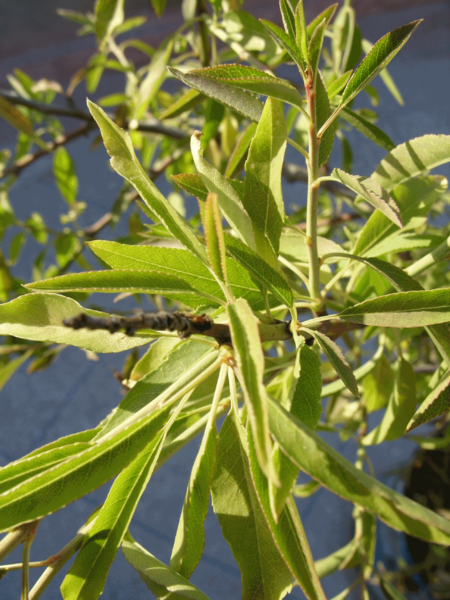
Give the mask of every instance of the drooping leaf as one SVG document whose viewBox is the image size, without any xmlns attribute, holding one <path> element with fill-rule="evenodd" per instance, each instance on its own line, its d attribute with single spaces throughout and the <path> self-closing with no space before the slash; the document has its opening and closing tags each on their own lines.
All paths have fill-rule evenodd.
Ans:
<svg viewBox="0 0 450 600">
<path fill-rule="evenodd" d="M 100 444 L 92 444 L 89 449 L 72 457 L 49 470 L 43 472 L 0 495 L 0 530 L 4 531 L 25 522 L 39 518 L 54 512 L 69 503 L 87 494 L 100 486 L 119 473 L 135 458 L 160 430 L 167 418 L 171 406 L 164 406 L 128 428 Z"/>
<path fill-rule="evenodd" d="M 378 444 L 384 441 L 388 441 L 396 439 L 403 435 L 410 420 L 415 411 L 417 403 L 415 383 L 416 379 L 414 370 L 410 363 L 403 359 L 400 359 L 396 367 L 394 388 L 381 423 L 367 435 L 363 439 L 362 443 L 366 445 Z"/>
<path fill-rule="evenodd" d="M 123 23 L 124 17 L 124 0 L 97 0 L 95 7 L 95 33 L 98 45 L 101 51 L 105 48 L 109 37 L 117 27 Z"/>
<path fill-rule="evenodd" d="M 267 263 L 276 268 L 280 237 L 285 217 L 281 185 L 281 176 L 286 144 L 287 133 L 282 108 L 278 101 L 268 98 L 260 121 L 250 146 L 248 158 L 245 164 L 246 177 L 245 182 L 244 206 L 252 222 L 257 252 Z"/>
<path fill-rule="evenodd" d="M 54 152 L 53 159 L 53 170 L 58 189 L 63 197 L 69 205 L 74 203 L 77 199 L 78 187 L 78 180 L 72 158 L 65 147 L 61 146 Z"/>
<path fill-rule="evenodd" d="M 248 214 L 245 210 L 238 194 L 231 183 L 216 169 L 203 158 L 203 152 L 200 140 L 200 136 L 197 131 L 191 138 L 191 149 L 195 165 L 205 184 L 209 192 L 217 194 L 218 198 L 219 206 L 225 218 L 246 244 L 254 248 L 255 246 L 252 224 Z"/>
<path fill-rule="evenodd" d="M 367 138 L 388 152 L 392 151 L 396 146 L 385 132 L 359 114 L 345 107 L 341 112 L 341 117 Z"/>
<path fill-rule="evenodd" d="M 450 538 L 450 525 L 449 521 L 400 494 L 374 479 L 348 461 L 322 439 L 279 405 L 276 401 L 269 397 L 268 401 L 270 429 L 274 437 L 297 466 L 334 493 L 369 510 L 377 515 L 391 527 L 419 538 L 448 546 Z"/>
<path fill-rule="evenodd" d="M 225 173 L 225 178 L 232 178 L 243 165 L 243 161 L 247 154 L 251 141 L 255 134 L 257 126 L 256 123 L 251 123 L 242 133 L 237 140 L 234 148 L 229 158 Z"/>
<path fill-rule="evenodd" d="M 181 278 L 187 282 L 193 287 L 224 301 L 226 300 L 220 287 L 206 266 L 198 259 L 186 250 L 138 245 L 134 246 L 105 241 L 95 241 L 89 243 L 89 247 L 104 261 L 114 269 L 164 272 Z M 255 310 L 260 310 L 264 303 L 260 290 L 243 267 L 232 258 L 226 258 L 226 265 L 228 277 L 232 291 L 235 297 L 244 297 Z"/>
<path fill-rule="evenodd" d="M 328 337 L 319 331 L 310 330 L 307 328 L 303 328 L 305 332 L 311 334 L 317 342 L 335 370 L 346 386 L 355 396 L 360 396 L 358 386 L 352 370 L 338 345 Z"/>
<path fill-rule="evenodd" d="M 208 67 L 204 69 L 190 71 L 189 75 L 209 78 L 215 81 L 224 83 L 228 85 L 262 95 L 271 97 L 282 101 L 297 107 L 301 107 L 303 103 L 303 98 L 296 88 L 288 82 L 282 79 L 275 77 L 268 73 L 251 67 L 238 64 L 227 64 L 213 67 Z"/>
<path fill-rule="evenodd" d="M 220 304 L 219 300 L 193 288 L 190 284 L 176 276 L 164 273 L 121 270 L 104 270 L 106 271 L 87 272 L 65 275 L 26 285 L 29 289 L 39 291 L 50 291 L 57 292 L 80 291 L 111 293 L 125 292 L 159 294 L 171 298 L 176 299 L 190 306 L 195 307 L 210 304 L 215 305 Z"/>
<path fill-rule="evenodd" d="M 167 67 L 170 73 L 179 79 L 188 86 L 214 99 L 253 121 L 258 122 L 261 116 L 263 109 L 263 103 L 252 95 L 245 91 L 227 84 L 202 76 L 189 73 L 183 73 L 171 67 Z"/>
<path fill-rule="evenodd" d="M 346 186 L 348 188 L 358 194 L 370 204 L 376 208 L 398 227 L 402 227 L 402 223 L 399 209 L 395 202 L 391 197 L 386 190 L 381 187 L 375 180 L 350 174 L 345 172 L 340 169 L 334 169 L 330 177 Z"/>
<path fill-rule="evenodd" d="M 450 370 L 443 375 L 435 389 L 430 393 L 413 416 L 407 426 L 407 431 L 410 431 L 418 426 L 431 420 L 447 412 L 450 408 Z"/>
<path fill-rule="evenodd" d="M 232 341 L 236 356 L 237 365 L 241 374 L 241 384 L 255 439 L 255 444 L 258 460 L 264 473 L 274 483 L 279 484 L 273 470 L 273 466 L 271 462 L 271 454 L 272 448 L 269 433 L 268 425 L 266 391 L 263 383 L 264 365 L 264 359 L 256 319 L 246 301 L 239 298 L 235 304 L 228 304 L 227 309 Z"/>
<path fill-rule="evenodd" d="M 208 262 L 205 248 L 201 244 L 174 208 L 162 195 L 147 175 L 137 159 L 129 135 L 110 120 L 100 107 L 88 101 L 88 106 L 101 131 L 106 148 L 111 158 L 111 165 L 117 172 L 132 184 L 149 207 L 161 220 L 170 232 L 184 245 L 206 264 Z"/>
<path fill-rule="evenodd" d="M 61 586 L 61 592 L 64 600 L 80 600 L 84 598 L 95 600 L 102 594 L 108 573 L 117 552 L 127 531 L 129 524 L 141 497 L 155 468 L 165 438 L 165 434 L 159 434 L 145 448 L 119 475 L 111 488 L 107 498 L 100 511 L 93 526 L 87 535 L 73 565 L 72 565 Z"/>
<path fill-rule="evenodd" d="M 422 20 L 418 20 L 406 25 L 400 27 L 385 35 L 376 43 L 371 51 L 364 59 L 349 81 L 342 95 L 341 106 L 345 106 L 349 102 L 389 63 L 404 45 Z"/>
<path fill-rule="evenodd" d="M 63 320 L 83 312 L 93 317 L 104 317 L 109 316 L 103 312 L 85 309 L 73 299 L 55 294 L 38 293 L 40 294 L 26 294 L 8 303 L 0 305 L 0 335 L 12 335 L 19 338 L 37 341 L 51 342 L 70 345 L 101 353 L 110 353 L 119 352 L 149 343 L 155 336 L 155 334 L 138 332 L 134 337 L 126 336 L 122 331 L 112 334 L 104 330 L 89 331 L 84 329 L 76 330 L 63 326 Z"/>
<path fill-rule="evenodd" d="M 210 600 L 208 597 L 189 581 L 161 562 L 128 536 L 127 539 L 122 542 L 122 550 L 126 560 L 137 570 L 141 578 L 151 592 L 156 593 L 160 596 L 165 596 L 170 593 L 174 593 L 179 597 L 191 600 Z"/>
<path fill-rule="evenodd" d="M 339 314 L 340 318 L 353 322 L 384 327 L 407 328 L 418 327 L 443 323 L 450 321 L 450 288 L 428 291 L 415 291 L 390 294 L 362 302 L 346 309 Z"/>
<path fill-rule="evenodd" d="M 224 538 L 229 544 L 241 572 L 243 600 L 255 600 L 262 597 L 266 600 L 280 600 L 292 587 L 292 577 L 274 542 L 254 489 L 251 478 L 249 462 L 246 449 L 247 443 L 245 433 L 233 412 L 227 417 L 220 430 L 218 456 L 212 486 L 212 497 L 214 510 L 219 520 Z"/>
<path fill-rule="evenodd" d="M 310 600 L 325 600 L 325 595 L 315 570 L 310 548 L 297 509 L 293 500 L 289 498 L 276 523 L 273 517 L 269 497 L 269 484 L 261 469 L 257 460 L 252 433 L 249 427 L 248 434 L 248 439 L 250 466 L 255 490 L 275 543 L 292 574 Z"/>
<path fill-rule="evenodd" d="M 243 266 L 259 281 L 270 291 L 284 304 L 290 308 L 293 302 L 293 294 L 285 278 L 277 271 L 276 271 L 262 259 L 259 255 L 237 239 L 225 234 L 225 244 L 227 249 L 240 263 Z"/>
</svg>

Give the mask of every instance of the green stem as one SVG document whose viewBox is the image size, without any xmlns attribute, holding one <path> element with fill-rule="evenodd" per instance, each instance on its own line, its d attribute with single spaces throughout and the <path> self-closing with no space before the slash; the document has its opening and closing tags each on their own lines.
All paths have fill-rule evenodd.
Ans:
<svg viewBox="0 0 450 600">
<path fill-rule="evenodd" d="M 308 252 L 309 264 L 309 282 L 310 294 L 316 309 L 320 308 L 322 304 L 322 300 L 320 294 L 320 267 L 318 254 L 317 239 L 318 198 L 319 188 L 319 184 L 317 184 L 319 165 L 319 146 L 317 134 L 315 102 L 315 88 L 312 76 L 308 70 L 308 78 L 306 82 L 307 99 L 308 109 L 310 117 L 309 130 L 309 161 L 307 162 L 308 172 L 308 186 L 307 209 L 306 232 L 307 237 L 306 242 Z"/>
<path fill-rule="evenodd" d="M 25 539 L 29 533 L 33 528 L 36 522 L 26 523 L 27 524 L 22 525 L 15 530 L 7 534 L 0 542 L 0 562 L 7 556 L 15 550 Z"/>
<path fill-rule="evenodd" d="M 29 600 L 29 563 L 30 551 L 32 543 L 36 535 L 37 530 L 40 520 L 34 522 L 33 528 L 29 532 L 24 542 L 23 552 L 22 557 L 22 587 L 21 600 Z"/>
</svg>

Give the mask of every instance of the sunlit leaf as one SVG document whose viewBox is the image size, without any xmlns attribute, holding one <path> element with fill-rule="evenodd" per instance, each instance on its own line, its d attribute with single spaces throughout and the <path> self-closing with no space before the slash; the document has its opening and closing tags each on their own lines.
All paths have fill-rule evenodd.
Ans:
<svg viewBox="0 0 450 600">
<path fill-rule="evenodd" d="M 430 393 L 413 416 L 407 426 L 407 431 L 410 431 L 418 426 L 431 420 L 447 412 L 450 408 L 450 371 L 447 371 L 442 377 L 435 389 Z"/>
</svg>

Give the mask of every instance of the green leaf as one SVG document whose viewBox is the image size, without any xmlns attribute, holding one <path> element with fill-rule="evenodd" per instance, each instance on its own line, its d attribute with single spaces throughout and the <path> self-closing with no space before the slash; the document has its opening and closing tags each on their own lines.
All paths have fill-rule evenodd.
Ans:
<svg viewBox="0 0 450 600">
<path fill-rule="evenodd" d="M 107 317 L 106 313 L 85 309 L 73 299 L 54 294 L 38 293 L 40 294 L 26 294 L 8 303 L 0 305 L 0 335 L 10 335 L 24 339 L 71 345 L 95 352 L 104 353 L 122 352 L 129 349 L 149 343 L 154 338 L 155 334 L 138 333 L 133 337 L 127 336 L 122 332 L 111 334 L 107 331 L 101 330 L 91 331 L 83 329 L 76 330 L 63 326 L 63 320 L 83 312 L 93 317 Z"/>
<path fill-rule="evenodd" d="M 242 299 L 238 299 L 235 304 L 229 304 L 227 307 L 231 336 L 236 356 L 236 362 L 241 374 L 240 381 L 243 393 L 256 443 L 256 451 L 261 468 L 268 478 L 276 484 L 279 484 L 275 475 L 271 459 L 272 446 L 270 439 L 268 424 L 266 391 L 263 383 L 264 367 L 264 358 L 256 319 L 246 301 Z"/>
<path fill-rule="evenodd" d="M 17 108 L 5 98 L 1 97 L 0 100 L 0 117 L 7 121 L 12 126 L 19 131 L 24 133 L 29 136 L 34 135 L 33 125 L 29 119 Z"/>
<path fill-rule="evenodd" d="M 308 50 L 308 55 L 312 73 L 314 79 L 316 79 L 317 72 L 322 49 L 324 38 L 325 31 L 326 27 L 326 20 L 324 19 L 315 29 L 309 41 Z"/>
<path fill-rule="evenodd" d="M 450 543 L 450 522 L 432 511 L 423 507 L 379 482 L 354 466 L 322 439 L 289 413 L 269 396 L 268 400 L 270 429 L 274 437 L 297 466 L 334 493 L 374 513 L 391 527 L 422 539 L 445 545 Z"/>
<path fill-rule="evenodd" d="M 297 48 L 295 43 L 291 37 L 285 33 L 282 29 L 275 24 L 271 22 L 264 19 L 260 19 L 260 22 L 266 27 L 273 37 L 280 45 L 291 57 L 298 66 L 302 72 L 303 68 L 303 61 Z"/>
<path fill-rule="evenodd" d="M 330 101 L 333 98 L 344 88 L 352 74 L 352 70 L 346 72 L 342 75 L 333 81 L 329 84 L 327 90 Z"/>
<path fill-rule="evenodd" d="M 349 81 L 343 93 L 340 106 L 344 106 L 352 100 L 378 73 L 384 69 L 404 45 L 422 20 L 418 20 L 398 28 L 387 34 L 381 38 L 363 60 Z"/>
<path fill-rule="evenodd" d="M 245 187 L 244 206 L 252 222 L 258 254 L 270 265 L 277 268 L 277 258 L 281 233 L 285 217 L 284 205 L 281 186 L 281 176 L 286 144 L 287 133 L 282 108 L 278 101 L 268 98 L 254 137 L 251 143 L 247 160 L 245 164 Z"/>
<path fill-rule="evenodd" d="M 190 306 L 195 307 L 207 304 L 217 305 L 221 303 L 219 300 L 191 287 L 189 283 L 177 277 L 163 273 L 123 270 L 104 270 L 106 271 L 88 272 L 65 275 L 26 285 L 30 290 L 59 292 L 78 291 L 113 293 L 122 292 L 160 294 L 166 297 L 176 299 Z M 198 297 L 207 298 L 207 301 Z"/>
<path fill-rule="evenodd" d="M 333 4 L 324 10 L 316 17 L 313 20 L 307 27 L 307 32 L 308 38 L 311 38 L 315 30 L 325 18 L 326 26 L 332 19 L 338 5 L 339 4 Z"/>
<path fill-rule="evenodd" d="M 405 328 L 418 327 L 442 323 L 450 321 L 450 288 L 428 291 L 415 291 L 395 293 L 362 302 L 346 309 L 338 314 L 339 318 L 352 322 L 383 327 Z"/>
<path fill-rule="evenodd" d="M 18 485 L 11 490 L 0 495 L 0 530 L 4 531 L 25 522 L 39 518 L 54 512 L 69 503 L 87 494 L 101 486 L 124 469 L 156 435 L 166 421 L 171 406 L 161 408 L 100 444 L 92 444 L 90 448 L 50 469 Z"/>
<path fill-rule="evenodd" d="M 190 71 L 189 75 L 209 78 L 220 83 L 221 82 L 228 85 L 262 95 L 271 97 L 280 100 L 298 108 L 303 105 L 303 98 L 296 88 L 289 82 L 274 76 L 266 72 L 251 67 L 238 64 L 228 64 L 197 70 Z"/>
<path fill-rule="evenodd" d="M 290 260 L 308 264 L 308 250 L 306 244 L 306 236 L 298 231 L 291 228 L 285 228 L 282 232 L 280 243 L 280 254 Z M 327 255 L 341 252 L 342 248 L 332 240 L 321 236 L 317 237 L 318 254 L 320 258 Z"/>
<path fill-rule="evenodd" d="M 280 9 L 286 34 L 293 40 L 295 37 L 295 18 L 293 8 L 289 0 L 280 0 Z"/>
<path fill-rule="evenodd" d="M 225 218 L 246 244 L 255 247 L 253 230 L 251 221 L 244 207 L 238 194 L 231 183 L 216 169 L 203 158 L 203 152 L 200 140 L 200 135 L 197 131 L 191 138 L 191 150 L 195 165 L 205 184 L 210 193 L 215 193 L 218 197 L 219 206 Z"/>
<path fill-rule="evenodd" d="M 316 101 L 316 126 L 318 131 L 330 116 L 330 108 L 328 95 L 324 81 L 321 72 L 318 71 L 315 83 Z M 334 126 L 332 125 L 325 131 L 320 140 L 319 153 L 319 166 L 321 166 L 327 162 L 332 150 L 334 139 Z"/>
<path fill-rule="evenodd" d="M 388 600 L 407 600 L 406 597 L 397 590 L 384 578 L 380 576 L 380 587 L 383 593 L 384 597 Z"/>
<path fill-rule="evenodd" d="M 321 332 L 312 330 L 302 327 L 304 331 L 312 335 L 331 364 L 338 375 L 342 380 L 346 386 L 355 396 L 359 396 L 358 386 L 352 370 L 345 358 L 341 350 L 337 344 Z"/>
<path fill-rule="evenodd" d="M 347 544 L 323 559 L 315 560 L 315 568 L 320 579 L 324 578 L 339 570 L 349 563 L 352 556 L 354 556 L 358 546 L 357 540 L 353 539 Z"/>
<path fill-rule="evenodd" d="M 385 68 L 380 72 L 380 77 L 388 90 L 400 105 L 404 107 L 404 101 L 402 97 L 401 93 L 398 89 L 387 68 Z M 361 43 L 363 51 L 367 54 L 373 49 L 373 45 L 369 40 L 363 39 Z"/>
<path fill-rule="evenodd" d="M 374 257 L 392 253 L 398 253 L 421 249 L 434 250 L 443 240 L 443 238 L 432 234 L 418 234 L 414 232 L 411 232 L 389 237 L 385 242 L 383 241 L 379 244 L 370 250 L 370 256 Z"/>
<path fill-rule="evenodd" d="M 20 367 L 30 356 L 32 352 L 26 352 L 19 357 L 12 360 L 9 360 L 6 364 L 2 364 L 0 368 L 0 391 L 4 387 L 9 380 Z M 0 312 L 1 310 L 1 304 L 0 306 Z"/>
<path fill-rule="evenodd" d="M 157 369 L 149 373 L 137 382 L 121 402 L 106 424 L 96 437 L 96 441 L 110 435 L 111 431 L 123 426 L 131 419 L 136 418 L 136 414 L 146 410 L 185 394 L 191 389 L 195 388 L 202 379 L 204 372 L 213 365 L 217 357 L 217 351 L 213 351 L 211 346 L 192 340 L 178 344 L 170 351 Z"/>
<path fill-rule="evenodd" d="M 189 283 L 193 288 L 224 301 L 226 300 L 222 290 L 207 267 L 198 259 L 186 250 L 153 246 L 134 246 L 106 241 L 96 241 L 88 243 L 92 251 L 114 269 L 127 270 L 131 269 L 139 271 L 167 273 L 179 277 Z M 232 291 L 235 297 L 244 297 L 255 310 L 259 310 L 265 305 L 259 288 L 247 272 L 238 262 L 231 258 L 226 258 L 226 265 L 228 277 Z"/>
<path fill-rule="evenodd" d="M 58 188 L 61 194 L 68 204 L 72 204 L 76 201 L 78 192 L 78 179 L 76 173 L 74 164 L 72 159 L 65 147 L 61 146 L 54 152 L 53 159 L 53 171 Z"/>
<path fill-rule="evenodd" d="M 225 178 L 232 178 L 237 172 L 237 171 L 243 167 L 242 163 L 247 154 L 251 141 L 255 134 L 257 126 L 256 123 L 251 123 L 242 133 L 238 138 L 235 146 L 229 158 L 225 173 Z"/>
<path fill-rule="evenodd" d="M 149 348 L 141 358 L 135 364 L 130 374 L 129 379 L 136 382 L 149 373 L 159 368 L 169 352 L 177 345 L 181 343 L 181 339 L 170 337 L 161 337 L 151 344 Z"/>
<path fill-rule="evenodd" d="M 217 277 L 224 283 L 228 282 L 226 269 L 225 248 L 221 219 L 221 215 L 219 211 L 218 200 L 217 194 L 209 193 L 207 199 L 205 209 L 203 224 L 208 251 L 209 260 L 213 270 Z"/>
<path fill-rule="evenodd" d="M 413 416 L 407 426 L 407 431 L 410 431 L 418 426 L 431 420 L 447 412 L 450 408 L 450 370 L 448 370 L 442 377 L 436 387 L 427 397 Z"/>
<path fill-rule="evenodd" d="M 172 178 L 179 187 L 199 200 L 205 202 L 208 194 L 208 189 L 204 183 L 201 175 L 197 174 L 193 174 L 183 173 L 184 174 L 173 175 Z"/>
<path fill-rule="evenodd" d="M 403 226 L 403 231 L 414 229 L 425 223 L 431 206 L 447 188 L 447 179 L 435 176 L 412 180 L 397 186 L 389 193 L 401 211 Z M 357 255 L 370 255 L 373 248 L 377 247 L 380 243 L 389 240 L 398 235 L 398 228 L 380 212 L 376 211 L 371 216 L 362 229 L 353 251 Z"/>
<path fill-rule="evenodd" d="M 206 77 L 189 73 L 183 73 L 171 67 L 168 67 L 169 72 L 188 86 L 212 98 L 234 110 L 243 116 L 253 121 L 258 122 L 261 116 L 263 109 L 263 103 L 252 95 L 243 90 L 241 90 L 232 86 Z"/>
<path fill-rule="evenodd" d="M 251 478 L 250 469 L 246 448 L 247 443 L 245 433 L 236 416 L 233 412 L 225 420 L 220 431 L 218 457 L 213 479 L 212 490 L 213 507 L 221 526 L 223 535 L 229 545 L 241 571 L 242 587 L 242 600 L 261 598 L 267 600 L 280 600 L 292 588 L 292 577 L 274 542 L 254 489 Z"/>
<path fill-rule="evenodd" d="M 385 189 L 384 189 L 373 179 L 352 175 L 339 169 L 334 169 L 331 175 L 332 179 L 343 184 L 349 189 L 360 195 L 365 200 L 370 204 L 376 208 L 398 227 L 402 228 L 402 223 L 398 206 Z"/>
<path fill-rule="evenodd" d="M 249 458 L 254 487 L 262 509 L 275 543 L 287 566 L 309 600 L 325 600 L 326 598 L 316 572 L 310 548 L 297 509 L 293 500 L 289 499 L 285 507 L 281 512 L 277 522 L 273 519 L 270 503 L 268 482 L 260 468 L 257 460 L 252 433 L 249 427 L 248 434 Z"/>
<path fill-rule="evenodd" d="M 153 100 L 160 89 L 167 75 L 167 65 L 173 49 L 174 41 L 173 36 L 169 36 L 160 45 L 153 55 L 149 66 L 147 74 L 143 79 L 139 87 L 137 95 L 135 114 L 135 118 L 139 120 L 143 118 L 148 107 Z"/>
<path fill-rule="evenodd" d="M 174 118 L 190 110 L 205 100 L 205 96 L 196 90 L 192 89 L 186 93 L 178 100 L 172 104 L 161 113 L 158 118 L 162 120 L 170 118 Z"/>
<path fill-rule="evenodd" d="M 264 52 L 263 59 L 267 57 L 274 58 L 278 58 L 281 54 L 277 44 L 273 40 L 261 23 L 256 19 L 252 15 L 236 5 L 237 10 L 226 10 L 219 26 L 215 24 L 211 18 L 204 18 L 210 31 L 225 43 L 240 57 L 247 52 L 258 55 Z"/>
<path fill-rule="evenodd" d="M 240 263 L 244 267 L 263 285 L 277 297 L 282 303 L 291 309 L 293 302 L 293 293 L 286 280 L 278 271 L 276 271 L 262 259 L 259 255 L 237 239 L 225 234 L 225 244 L 227 249 Z"/>
<path fill-rule="evenodd" d="M 364 402 L 368 413 L 373 412 L 385 407 L 388 403 L 390 397 L 393 390 L 394 382 L 394 374 L 387 358 L 382 354 L 373 369 L 363 378 L 362 382 L 364 393 Z"/>
<path fill-rule="evenodd" d="M 385 132 L 359 114 L 345 107 L 341 112 L 341 117 L 367 138 L 388 152 L 392 151 L 396 146 Z"/>
<path fill-rule="evenodd" d="M 166 4 L 166 0 L 151 0 L 152 5 L 156 15 L 160 18 L 163 14 L 165 9 Z"/>
<path fill-rule="evenodd" d="M 450 135 L 437 135 L 430 134 L 415 138 L 396 147 L 382 160 L 380 164 L 371 176 L 371 178 L 379 182 L 383 187 L 389 191 L 399 184 L 406 182 L 410 179 L 427 173 L 427 171 L 450 161 Z"/>
<path fill-rule="evenodd" d="M 176 597 L 188 598 L 190 600 L 211 600 L 195 586 L 175 571 L 165 565 L 134 541 L 129 534 L 122 544 L 122 550 L 126 560 L 130 564 L 136 569 L 142 580 L 147 586 L 150 591 L 160 597 L 165 596 L 170 593 L 176 594 Z"/>
<path fill-rule="evenodd" d="M 88 106 L 101 131 L 106 148 L 111 158 L 111 165 L 118 173 L 132 184 L 148 206 L 160 219 L 171 233 L 187 248 L 206 264 L 208 263 L 206 251 L 178 213 L 162 195 L 153 183 L 137 160 L 130 137 L 107 117 L 103 110 L 88 100 Z"/>
<path fill-rule="evenodd" d="M 202 556 L 205 544 L 204 523 L 209 507 L 210 490 L 216 462 L 217 448 L 217 432 L 215 424 L 211 423 L 205 431 L 201 446 L 195 460 L 189 481 L 170 561 L 170 567 L 184 577 L 190 578 Z"/>
<path fill-rule="evenodd" d="M 308 64 L 308 35 L 306 27 L 305 17 L 304 13 L 303 0 L 299 0 L 296 7 L 295 12 L 296 38 L 297 47 L 302 61 L 303 70 L 305 75 Z"/>
<path fill-rule="evenodd" d="M 396 367 L 394 388 L 381 423 L 367 435 L 363 438 L 362 443 L 365 445 L 371 445 L 378 444 L 384 441 L 390 441 L 398 438 L 404 434 L 407 426 L 411 419 L 415 411 L 417 405 L 416 388 L 415 384 L 416 379 L 414 370 L 410 363 L 403 359 L 400 359 Z"/>
<path fill-rule="evenodd" d="M 124 17 L 124 0 L 97 0 L 95 6 L 95 33 L 98 45 L 101 51 L 105 48 L 109 38 L 116 28 L 123 23 Z"/>
<path fill-rule="evenodd" d="M 145 448 L 134 461 L 123 470 L 114 482 L 93 526 L 88 533 L 76 558 L 61 586 L 61 592 L 64 600 L 80 600 L 84 598 L 95 600 L 102 594 L 108 573 L 117 552 L 121 544 L 140 499 L 155 469 L 165 438 L 164 433 L 158 435 Z"/>
</svg>

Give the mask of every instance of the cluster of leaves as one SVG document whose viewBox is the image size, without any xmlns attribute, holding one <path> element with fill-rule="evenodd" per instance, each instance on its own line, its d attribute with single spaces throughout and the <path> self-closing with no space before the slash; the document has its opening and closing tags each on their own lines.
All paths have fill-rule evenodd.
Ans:
<svg viewBox="0 0 450 600">
<path fill-rule="evenodd" d="M 35 82 L 18 70 L 10 79 L 14 92 L 0 95 L 0 115 L 20 131 L 15 157 L 2 152 L 1 234 L 15 230 L 6 259 L 1 254 L 0 333 L 4 338 L 0 386 L 32 355 L 31 371 L 47 367 L 67 344 L 91 352 L 129 351 L 122 381 L 129 390 L 114 412 L 95 428 L 59 439 L 0 470 L 0 531 L 8 532 L 0 543 L 0 560 L 23 541 L 23 599 L 28 597 L 29 548 L 41 519 L 116 477 L 106 499 L 61 553 L 33 566 L 48 566 L 29 596 L 36 599 L 73 554 L 78 554 L 60 589 L 65 600 L 99 597 L 119 547 L 156 597 L 207 598 L 189 580 L 203 553 L 205 520 L 211 493 L 214 510 L 241 571 L 243 598 L 279 599 L 298 584 L 309 599 L 325 599 L 320 579 L 339 569 L 357 566 L 362 597 L 368 598 L 368 584 L 379 584 L 387 599 L 403 597 L 374 563 L 377 517 L 395 529 L 436 544 L 450 545 L 450 521 L 378 482 L 364 471 L 367 446 L 389 442 L 437 416 L 445 427 L 450 403 L 450 290 L 446 288 L 443 262 L 450 252 L 447 229 L 434 229 L 427 216 L 443 209 L 448 181 L 428 171 L 450 160 L 450 136 L 425 135 L 396 146 L 376 124 L 373 110 L 354 107 L 354 99 L 362 90 L 376 106 L 378 93 L 369 83 L 379 74 L 398 102 L 402 98 L 385 68 L 419 25 L 418 21 L 391 31 L 373 46 L 362 37 L 349 1 L 337 12 L 334 4 L 307 25 L 302 2 L 279 1 L 284 28 L 256 19 L 233 2 L 183 1 L 184 25 L 155 49 L 136 39 L 116 39 L 142 23 L 142 19 L 124 19 L 123 0 L 97 0 L 94 15 L 61 10 L 62 15 L 81 24 L 81 34 L 95 34 L 99 50 L 84 69 L 74 76 L 66 93 L 56 82 Z M 203 439 L 193 466 L 168 567 L 133 539 L 127 529 L 152 474 L 200 433 Z M 178 306 L 228 328 L 230 344 L 221 344 L 207 332 L 180 341 L 175 332 L 140 330 L 134 337 L 106 330 L 68 329 L 62 322 L 82 312 L 94 318 L 107 316 L 88 303 L 92 292 L 149 295 L 157 307 Z M 111 210 L 93 226 L 83 228 L 77 223 L 87 206 L 78 199 L 78 176 L 65 145 L 97 126 L 123 187 Z M 354 504 L 355 536 L 344 548 L 314 563 L 293 496 L 307 497 L 323 486 Z M 55 181 L 68 206 L 61 231 L 49 231 L 38 212 L 21 223 L 8 201 L 8 191 L 24 167 L 53 151 Z M 352 150 L 345 135 L 351 126 L 388 152 L 369 178 L 352 174 Z M 89 95 L 95 91 L 106 68 L 125 73 L 125 91 L 88 103 L 89 113 L 73 106 L 72 91 L 84 79 Z M 29 234 L 45 247 L 34 262 L 34 281 L 24 286 L 12 269 Z M 198 199 L 200 213 L 187 220 L 180 191 L 166 199 L 153 182 L 163 172 L 185 193 Z M 286 214 L 282 191 L 282 176 L 307 183 L 307 204 Z M 358 443 L 358 461 L 352 465 L 314 431 L 332 432 Z M 106 224 L 115 225 L 129 209 L 129 236 L 117 241 L 94 240 Z M 328 168 L 335 137 L 342 143 L 342 168 Z M 66 135 L 57 116 L 80 118 L 84 126 Z M 306 169 L 283 160 L 287 144 L 295 148 Z M 187 85 L 172 96 L 161 87 L 169 76 Z M 84 251 L 85 243 L 107 269 L 94 272 Z M 127 56 L 132 47 L 151 60 L 138 68 Z M 291 64 L 293 81 L 278 78 L 274 70 L 286 63 Z M 368 433 L 367 415 L 384 409 L 380 424 Z M 295 486 L 300 470 L 312 477 L 309 484 Z M 152 0 L 157 15 L 164 11 L 164 1 Z M 53 249 L 57 263 L 44 266 Z M 225 414 L 225 420 L 218 434 L 215 421 Z M 53 102 L 66 96 L 67 109 Z M 110 116 L 101 107 L 117 106 Z M 136 348 L 150 345 L 140 358 Z M 296 68 L 305 87 L 296 84 Z M 83 271 L 65 273 L 76 265 Z"/>
</svg>

